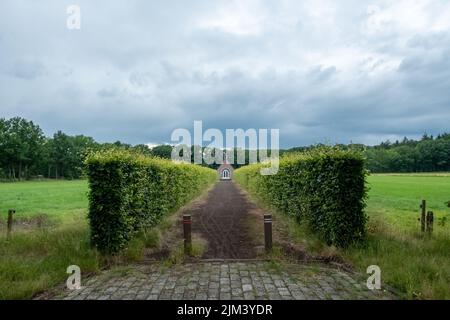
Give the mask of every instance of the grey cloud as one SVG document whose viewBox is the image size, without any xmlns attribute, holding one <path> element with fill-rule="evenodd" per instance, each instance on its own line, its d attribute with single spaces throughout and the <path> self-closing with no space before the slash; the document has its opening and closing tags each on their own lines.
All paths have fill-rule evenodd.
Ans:
<svg viewBox="0 0 450 320">
<path fill-rule="evenodd" d="M 118 93 L 116 88 L 104 88 L 98 91 L 98 95 L 103 98 L 109 98 L 117 96 Z"/>
<path fill-rule="evenodd" d="M 43 64 L 37 61 L 20 60 L 15 62 L 11 69 L 11 73 L 15 76 L 22 79 L 34 79 L 38 77 L 43 75 L 45 71 Z"/>
<path fill-rule="evenodd" d="M 191 1 L 188 7 L 183 1 L 155 2 L 134 0 L 127 2 L 94 1 L 80 0 L 83 27 L 79 32 L 65 30 L 65 7 L 55 1 L 43 1 L 38 4 L 4 0 L 0 14 L 0 116 L 23 116 L 38 122 L 49 135 L 59 128 L 71 134 L 84 133 L 102 141 L 122 140 L 130 143 L 167 142 L 173 129 L 181 127 L 191 128 L 194 120 L 204 120 L 204 128 L 280 128 L 282 146 L 287 147 L 319 142 L 377 142 L 387 137 L 417 136 L 424 132 L 435 133 L 447 130 L 450 117 L 450 30 L 431 27 L 437 13 L 434 6 L 426 7 L 430 26 L 411 31 L 394 20 L 387 22 L 374 32 L 367 30 L 367 6 L 374 1 L 348 0 L 338 4 L 334 1 L 324 0 L 324 4 L 302 1 L 265 2 L 211 1 Z M 240 33 L 255 16 L 259 19 L 252 33 Z M 229 27 L 208 26 L 208 21 L 219 22 Z M 389 9 L 389 4 L 383 2 L 380 9 Z"/>
</svg>

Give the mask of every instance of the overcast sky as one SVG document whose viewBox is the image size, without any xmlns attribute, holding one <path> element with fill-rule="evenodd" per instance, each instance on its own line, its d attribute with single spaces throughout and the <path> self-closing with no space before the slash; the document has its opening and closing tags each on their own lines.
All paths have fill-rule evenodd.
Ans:
<svg viewBox="0 0 450 320">
<path fill-rule="evenodd" d="M 20 116 L 36 121 L 48 136 L 60 129 L 67 133 L 89 135 L 100 141 L 122 141 L 135 144 L 170 142 L 170 133 L 177 128 L 192 128 L 194 120 L 202 120 L 204 128 L 280 128 L 280 146 L 288 147 L 321 142 L 338 143 L 358 142 L 373 144 L 388 139 L 419 136 L 424 132 L 436 134 L 450 129 L 450 0 L 406 0 L 384 1 L 349 0 L 216 1 L 210 0 L 169 1 L 53 0 L 0 0 L 0 117 Z M 66 7 L 77 3 L 81 9 L 81 30 L 68 30 Z"/>
</svg>

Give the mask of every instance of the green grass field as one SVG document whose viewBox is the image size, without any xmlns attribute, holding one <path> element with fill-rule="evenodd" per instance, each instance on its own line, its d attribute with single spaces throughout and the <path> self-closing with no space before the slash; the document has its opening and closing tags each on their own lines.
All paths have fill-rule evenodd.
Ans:
<svg viewBox="0 0 450 320">
<path fill-rule="evenodd" d="M 99 257 L 95 250 L 90 249 L 86 216 L 88 203 L 87 198 L 87 182 L 82 180 L 76 181 L 48 181 L 5 183 L 0 183 L 0 243 L 0 299 L 16 299 L 31 298 L 35 293 L 52 287 L 58 284 L 67 277 L 66 272 L 67 265 L 78 264 L 84 272 L 96 272 L 99 268 Z M 16 213 L 14 217 L 13 234 L 11 241 L 5 241 L 5 223 L 8 209 L 15 209 Z M 37 217 L 44 217 L 45 224 L 39 228 L 37 224 Z"/>
<path fill-rule="evenodd" d="M 371 216 L 383 214 L 388 222 L 402 229 L 416 229 L 421 224 L 416 220 L 419 216 L 421 200 L 423 199 L 427 200 L 427 209 L 434 212 L 436 222 L 445 217 L 450 218 L 450 209 L 446 203 L 450 201 L 450 175 L 411 175 L 371 175 L 368 180 L 370 188 L 368 206 L 368 211 Z"/>
<path fill-rule="evenodd" d="M 88 185 L 86 180 L 72 181 L 50 181 L 5 183 L 0 183 L 0 300 L 7 299 L 30 299 L 37 293 L 43 292 L 63 283 L 68 276 L 66 272 L 67 267 L 71 265 L 79 265 L 83 275 L 97 272 L 102 268 L 107 266 L 140 261 L 144 256 L 146 248 L 156 247 L 160 245 L 161 236 L 174 222 L 170 214 L 166 215 L 158 225 L 152 228 L 144 230 L 131 240 L 125 250 L 116 256 L 102 256 L 90 246 L 89 235 L 89 228 L 87 219 L 88 203 L 87 195 Z M 14 219 L 13 232 L 10 240 L 6 241 L 6 222 L 7 212 L 9 208 L 17 210 Z M 43 224 L 37 224 L 37 217 L 45 218 Z"/>
<path fill-rule="evenodd" d="M 363 272 L 371 263 L 380 266 L 383 280 L 405 294 L 405 298 L 426 299 L 450 299 L 450 210 L 445 203 L 450 200 L 450 174 L 413 174 L 391 175 L 371 175 L 368 180 L 370 188 L 367 211 L 369 217 L 368 228 L 368 240 L 365 247 L 348 249 L 343 255 Z M 420 233 L 420 223 L 418 219 L 420 215 L 420 204 L 422 199 L 427 200 L 428 210 L 434 211 L 435 217 L 433 236 L 429 237 Z"/>
<path fill-rule="evenodd" d="M 367 210 L 369 216 L 368 231 L 368 238 L 365 246 L 348 249 L 340 253 L 359 270 L 364 273 L 368 265 L 375 264 L 381 267 L 383 281 L 403 292 L 406 298 L 425 299 L 435 298 L 450 299 L 450 210 L 445 203 L 450 200 L 450 174 L 418 174 L 404 175 L 391 174 L 387 175 L 371 175 L 368 180 L 370 188 Z M 87 181 L 56 181 L 0 183 L 0 231 L 4 234 L 0 234 L 0 299 L 23 298 L 30 298 L 37 292 L 50 288 L 62 282 L 67 277 L 65 270 L 69 264 L 78 264 L 84 272 L 96 272 L 105 263 L 95 250 L 90 248 L 87 218 Z M 50 222 L 49 226 L 42 228 L 36 226 L 24 227 L 19 223 L 14 231 L 12 241 L 6 242 L 4 237 L 6 214 L 9 207 L 17 210 L 15 218 L 26 226 L 36 216 L 45 215 Z M 434 211 L 436 217 L 433 236 L 429 238 L 420 234 L 419 207 L 422 198 L 428 201 L 428 209 Z M 132 247 L 128 255 L 139 257 L 139 252 L 134 252 Z M 142 250 L 142 245 L 136 241 L 136 251 Z"/>
<path fill-rule="evenodd" d="M 87 212 L 88 201 L 87 196 L 88 188 L 87 181 L 83 180 L 67 181 L 43 180 L 45 181 L 32 181 L 9 183 L 0 183 L 0 216 L 5 220 L 8 209 L 16 209 L 15 219 L 24 220 L 40 215 L 44 215 L 54 222 L 60 223 L 84 220 Z"/>
</svg>

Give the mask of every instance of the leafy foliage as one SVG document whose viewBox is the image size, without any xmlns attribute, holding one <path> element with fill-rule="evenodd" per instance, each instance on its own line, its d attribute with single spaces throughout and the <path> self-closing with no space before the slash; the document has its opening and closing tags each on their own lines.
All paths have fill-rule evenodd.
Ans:
<svg viewBox="0 0 450 320">
<path fill-rule="evenodd" d="M 365 154 L 367 161 L 368 169 L 373 172 L 377 173 L 384 172 L 427 172 L 450 171 L 450 134 L 443 134 L 436 137 L 425 135 L 418 141 L 405 138 L 401 141 L 397 141 L 393 143 L 389 141 L 384 142 L 377 146 L 373 147 L 366 147 Z"/>
<path fill-rule="evenodd" d="M 257 164 L 243 167 L 235 171 L 235 179 L 252 193 L 257 195 L 272 206 L 285 213 L 294 216 L 298 222 L 305 223 L 328 244 L 344 247 L 364 238 L 366 218 L 364 211 L 366 194 L 365 180 L 366 174 L 363 157 L 357 152 L 328 147 L 321 147 L 302 153 L 287 154 L 281 158 L 279 172 L 274 175 L 260 175 L 260 168 L 265 164 Z"/>
<path fill-rule="evenodd" d="M 80 135 L 70 136 L 61 131 L 57 131 L 52 137 L 45 137 L 40 127 L 32 122 L 19 117 L 8 119 L 0 118 L 0 179 L 15 180 L 29 179 L 38 176 L 49 178 L 53 178 L 78 179 L 84 177 L 84 161 L 88 153 L 96 150 L 117 149 L 132 150 L 145 155 L 159 155 L 153 151 L 146 145 L 142 144 L 134 146 L 117 141 L 113 143 L 98 143 L 91 137 Z"/>
<path fill-rule="evenodd" d="M 20 179 L 29 175 L 39 165 L 41 158 L 41 151 L 40 147 L 44 142 L 44 136 L 42 130 L 32 122 L 18 117 L 7 120 L 0 118 L 0 165 L 3 169 L 0 173 L 13 179 Z"/>
<path fill-rule="evenodd" d="M 147 157 L 130 151 L 115 149 L 111 149 L 92 153 L 86 160 L 90 187 L 89 200 L 89 218 L 91 229 L 91 241 L 103 253 L 115 253 L 123 249 L 136 232 L 144 227 L 153 226 L 160 220 L 163 215 L 183 205 L 216 179 L 216 172 L 207 168 L 189 164 L 175 164 L 167 160 Z"/>
</svg>

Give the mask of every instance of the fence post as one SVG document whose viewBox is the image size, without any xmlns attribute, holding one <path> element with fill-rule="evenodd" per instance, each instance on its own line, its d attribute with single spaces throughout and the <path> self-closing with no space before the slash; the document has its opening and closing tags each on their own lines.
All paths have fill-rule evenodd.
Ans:
<svg viewBox="0 0 450 320">
<path fill-rule="evenodd" d="M 184 241 L 184 250 L 185 254 L 190 255 L 191 253 L 192 246 L 191 229 L 191 215 L 187 214 L 183 215 L 183 221 Z"/>
<path fill-rule="evenodd" d="M 265 247 L 266 253 L 268 253 L 272 251 L 272 216 L 269 214 L 264 214 L 264 229 L 265 243 Z"/>
<path fill-rule="evenodd" d="M 424 232 L 425 232 L 426 228 L 426 200 L 422 200 L 422 204 L 420 205 L 421 211 L 421 231 Z"/>
<path fill-rule="evenodd" d="M 8 210 L 7 227 L 7 239 L 9 240 L 11 237 L 12 228 L 13 220 L 13 215 L 15 212 L 15 210 L 14 209 L 10 209 Z"/>
<path fill-rule="evenodd" d="M 434 215 L 432 211 L 429 211 L 427 214 L 426 220 L 427 220 L 427 231 L 430 235 L 433 231 L 433 227 Z"/>
</svg>

